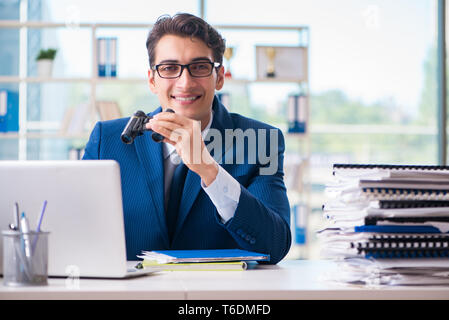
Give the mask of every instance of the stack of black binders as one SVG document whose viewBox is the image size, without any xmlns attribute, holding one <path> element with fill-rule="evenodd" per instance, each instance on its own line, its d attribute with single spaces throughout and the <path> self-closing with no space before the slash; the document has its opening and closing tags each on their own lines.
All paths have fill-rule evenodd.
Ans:
<svg viewBox="0 0 449 320">
<path fill-rule="evenodd" d="M 334 164 L 333 168 L 334 182 L 327 185 L 325 190 L 330 199 L 323 206 L 323 213 L 329 225 L 318 233 L 322 243 L 322 257 L 334 259 L 340 266 L 336 280 L 355 283 L 387 285 L 428 285 L 449 284 L 449 166 L 379 165 Z"/>
</svg>

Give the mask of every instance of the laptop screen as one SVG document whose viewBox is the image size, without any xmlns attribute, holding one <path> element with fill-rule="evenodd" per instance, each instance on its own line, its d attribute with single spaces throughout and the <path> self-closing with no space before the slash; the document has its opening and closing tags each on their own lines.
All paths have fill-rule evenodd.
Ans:
<svg viewBox="0 0 449 320">
<path fill-rule="evenodd" d="M 115 277 L 126 271 L 126 250 L 123 215 L 120 170 L 118 163 L 112 160 L 92 160 L 90 161 L 0 161 L 0 222 L 1 230 L 7 230 L 9 224 L 14 222 L 14 206 L 17 201 L 20 215 L 24 211 L 30 223 L 30 230 L 36 229 L 43 202 L 47 200 L 46 210 L 41 226 L 41 230 L 50 232 L 49 239 L 49 260 L 48 271 L 50 276 L 67 276 L 76 269 L 80 277 Z M 0 255 L 0 271 L 3 264 Z M 0 240 L 0 249 L 3 241 Z"/>
</svg>

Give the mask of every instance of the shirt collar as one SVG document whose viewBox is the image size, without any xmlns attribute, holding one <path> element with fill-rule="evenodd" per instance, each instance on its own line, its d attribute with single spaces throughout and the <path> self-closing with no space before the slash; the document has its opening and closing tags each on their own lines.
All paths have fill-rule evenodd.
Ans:
<svg viewBox="0 0 449 320">
<path fill-rule="evenodd" d="M 176 148 L 172 145 L 164 142 L 163 145 L 163 154 L 164 160 L 168 158 L 173 152 L 176 152 Z M 213 119 L 214 112 L 212 110 L 211 113 L 210 119 L 207 126 L 205 128 L 201 133 L 203 140 L 204 140 L 211 126 Z"/>
</svg>

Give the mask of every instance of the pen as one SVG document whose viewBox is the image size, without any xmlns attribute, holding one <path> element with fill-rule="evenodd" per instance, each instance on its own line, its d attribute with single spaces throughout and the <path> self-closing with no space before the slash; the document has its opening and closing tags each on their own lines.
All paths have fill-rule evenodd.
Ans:
<svg viewBox="0 0 449 320">
<path fill-rule="evenodd" d="M 15 202 L 14 207 L 14 224 L 16 228 L 16 230 L 19 230 L 20 229 L 19 222 L 19 207 L 17 202 Z"/>
<path fill-rule="evenodd" d="M 30 258 L 31 257 L 31 253 L 29 239 L 29 226 L 28 221 L 26 217 L 24 212 L 23 211 L 20 220 L 20 230 L 22 234 L 24 243 L 25 254 L 27 258 Z"/>
<path fill-rule="evenodd" d="M 40 231 L 41 226 L 43 218 L 47 204 L 47 200 L 45 200 L 43 204 L 43 205 L 39 218 L 37 225 L 36 232 L 39 233 Z M 39 236 L 37 233 L 34 238 L 33 244 L 32 246 L 32 250 L 33 254 L 34 254 L 36 246 L 37 241 Z"/>
<path fill-rule="evenodd" d="M 42 221 L 44 214 L 47 204 L 47 200 L 45 200 L 43 204 L 43 205 L 39 218 L 37 226 L 36 232 L 40 232 L 40 228 L 42 223 Z"/>
</svg>

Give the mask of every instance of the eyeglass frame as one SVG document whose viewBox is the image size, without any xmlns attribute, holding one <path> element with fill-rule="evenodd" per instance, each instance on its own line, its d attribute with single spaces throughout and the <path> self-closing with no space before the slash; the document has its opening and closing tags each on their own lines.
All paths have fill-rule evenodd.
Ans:
<svg viewBox="0 0 449 320">
<path fill-rule="evenodd" d="M 185 68 L 186 69 L 187 69 L 189 73 L 190 76 L 194 78 L 202 78 L 209 77 L 212 73 L 214 68 L 219 69 L 222 65 L 222 63 L 205 60 L 206 61 L 195 61 L 187 64 L 171 63 L 164 63 L 158 64 L 150 68 L 154 71 L 156 71 L 159 76 L 160 77 L 164 79 L 175 79 L 180 78 Z M 194 64 L 198 64 L 199 63 L 207 63 L 211 65 L 212 67 L 211 71 L 208 75 L 200 76 L 194 76 L 191 71 L 190 69 L 190 65 Z M 174 77 L 162 77 L 159 71 L 159 67 L 164 65 L 173 65 L 180 66 L 181 70 L 178 76 Z"/>
</svg>

